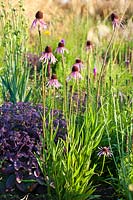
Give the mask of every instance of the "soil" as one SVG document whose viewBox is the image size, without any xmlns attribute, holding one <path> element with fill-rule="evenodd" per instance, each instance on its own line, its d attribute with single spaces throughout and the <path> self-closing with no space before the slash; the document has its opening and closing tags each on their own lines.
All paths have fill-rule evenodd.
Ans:
<svg viewBox="0 0 133 200">
<path fill-rule="evenodd" d="M 118 200 L 118 197 L 115 191 L 112 186 L 106 184 L 104 185 L 99 185 L 96 190 L 94 194 L 96 195 L 100 195 L 101 196 L 97 199 L 99 200 Z"/>
<path fill-rule="evenodd" d="M 106 185 L 99 185 L 96 190 L 94 194 L 95 195 L 97 196 L 98 194 L 99 197 L 95 199 L 102 200 L 118 200 L 118 197 L 113 188 L 114 187 L 104 184 Z M 10 194 L 5 194 L 7 195 L 3 195 L 1 196 L 0 194 L 0 200 L 47 200 L 47 197 L 45 195 L 29 194 L 25 195 L 27 194 L 20 195 Z"/>
</svg>

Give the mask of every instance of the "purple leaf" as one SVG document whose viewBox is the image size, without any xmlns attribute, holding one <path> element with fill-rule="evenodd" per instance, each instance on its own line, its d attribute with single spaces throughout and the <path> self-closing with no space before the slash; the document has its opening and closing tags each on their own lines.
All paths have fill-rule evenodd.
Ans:
<svg viewBox="0 0 133 200">
<path fill-rule="evenodd" d="M 9 176 L 6 182 L 6 191 L 12 191 L 14 188 L 16 180 L 15 178 L 15 174 L 13 174 Z"/>
</svg>

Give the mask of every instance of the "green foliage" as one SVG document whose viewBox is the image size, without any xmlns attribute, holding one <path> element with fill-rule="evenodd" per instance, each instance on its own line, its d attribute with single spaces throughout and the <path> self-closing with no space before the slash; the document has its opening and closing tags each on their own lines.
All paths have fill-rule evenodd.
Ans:
<svg viewBox="0 0 133 200">
<path fill-rule="evenodd" d="M 21 1 L 20 1 L 17 9 L 12 8 L 11 4 L 7 5 L 9 6 L 9 10 L 8 11 L 3 3 L 2 2 L 1 16 L 1 20 L 2 34 L 1 44 L 4 53 L 3 58 L 1 56 L 1 66 L 2 64 L 1 74 L 2 92 L 4 101 L 11 101 L 15 103 L 15 102 L 22 101 L 28 101 L 31 93 L 31 89 L 29 87 L 27 92 L 29 75 L 31 70 L 27 68 L 25 57 L 27 50 L 27 45 L 26 45 L 28 37 L 27 32 L 27 26 L 26 21 L 24 15 L 24 10 Z"/>
<path fill-rule="evenodd" d="M 47 70 L 47 66 L 42 66 L 39 62 L 38 66 L 33 63 L 28 63 L 27 56 L 27 52 L 33 53 L 33 59 L 35 54 L 40 58 L 40 53 L 49 45 L 55 50 L 59 41 L 58 35 L 53 31 L 51 35 L 47 37 L 41 32 L 33 37 L 32 46 L 29 40 L 29 29 L 24 12 L 23 4 L 20 0 L 15 10 L 9 2 L 7 10 L 3 2 L 1 5 L 0 18 L 0 34 L 1 32 L 0 45 L 0 102 L 9 101 L 15 103 L 20 101 L 24 102 L 29 101 L 36 103 L 43 103 L 44 111 L 46 106 L 49 110 L 54 109 L 62 109 L 64 117 L 67 122 L 67 136 L 66 140 L 59 139 L 55 144 L 55 134 L 53 134 L 53 118 L 50 114 L 47 116 L 42 116 L 44 134 L 42 138 L 44 145 L 41 156 L 37 158 L 46 182 L 48 195 L 48 199 L 67 200 L 83 200 L 97 198 L 93 194 L 96 188 L 95 183 L 95 179 L 102 180 L 109 180 L 110 185 L 115 182 L 116 189 L 121 195 L 127 199 L 132 199 L 132 192 L 129 188 L 133 185 L 132 154 L 132 138 L 133 120 L 132 113 L 133 95 L 132 88 L 133 78 L 132 74 L 133 70 L 132 64 L 133 56 L 131 52 L 133 46 L 131 42 L 126 40 L 120 30 L 115 32 L 111 32 L 107 39 L 98 38 L 99 44 L 94 43 L 92 52 L 86 53 L 85 48 L 88 29 L 99 23 L 87 17 L 72 16 L 69 25 L 69 34 L 64 33 L 65 44 L 70 53 L 63 55 L 57 55 L 58 62 L 51 67 L 53 72 L 57 74 L 57 77 L 62 86 L 61 90 L 47 89 L 46 84 L 49 78 L 45 77 Z M 75 83 L 75 80 L 66 83 L 67 76 L 71 73 L 73 64 L 78 56 L 81 59 L 85 67 L 81 72 L 83 80 Z M 104 146 L 109 146 L 113 155 L 111 159 L 100 159 L 96 154 L 99 145 Z M 45 119 L 49 117 L 49 125 L 45 127 Z M 97 69 L 97 74 L 94 78 L 93 70 L 95 66 Z M 97 177 L 97 175 L 102 175 L 105 177 Z M 55 19 L 52 20 L 54 25 Z M 127 59 L 130 63 L 126 63 Z"/>
<path fill-rule="evenodd" d="M 119 185 L 120 183 L 119 187 L 121 188 L 121 192 L 126 198 L 127 199 L 132 200 L 133 196 L 133 191 L 131 186 L 133 185 L 133 154 L 131 153 L 132 154 L 128 154 L 122 157 L 121 160 L 119 167 L 118 176 L 119 174 Z"/>
<path fill-rule="evenodd" d="M 46 139 L 47 152 L 44 148 L 42 159 L 38 158 L 38 161 L 42 170 L 44 177 L 48 177 L 48 181 L 47 183 L 49 187 L 48 193 L 52 198 L 52 182 L 56 193 L 54 199 L 67 200 L 78 199 L 82 200 L 89 199 L 93 198 L 93 193 L 95 190 L 95 188 L 92 183 L 93 183 L 92 179 L 95 173 L 96 164 L 92 162 L 91 157 L 93 152 L 97 147 L 102 137 L 103 129 L 104 131 L 104 126 L 103 122 L 98 122 L 99 113 L 92 112 L 92 107 L 89 113 L 85 113 L 82 124 L 78 124 L 75 128 L 76 120 L 75 115 L 73 115 L 69 118 L 68 135 L 66 141 L 59 140 L 57 144 L 54 143 L 54 135 L 50 132 L 46 132 L 45 141 Z"/>
<path fill-rule="evenodd" d="M 15 103 L 20 101 L 23 102 L 29 101 L 29 100 L 31 93 L 31 88 L 27 93 L 27 89 L 29 77 L 30 69 L 26 68 L 22 70 L 24 71 L 18 71 L 15 66 L 11 73 L 11 75 L 7 69 L 7 72 L 1 77 L 2 83 L 2 89 L 3 97 L 4 101 L 9 101 Z"/>
</svg>

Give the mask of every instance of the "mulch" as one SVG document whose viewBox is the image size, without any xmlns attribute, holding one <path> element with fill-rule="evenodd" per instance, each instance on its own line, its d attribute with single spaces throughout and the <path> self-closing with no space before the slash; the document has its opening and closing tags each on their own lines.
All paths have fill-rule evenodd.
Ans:
<svg viewBox="0 0 133 200">
<path fill-rule="evenodd" d="M 113 187 L 107 184 L 101 184 L 100 186 L 100 183 L 97 187 L 96 192 L 95 190 L 94 195 L 99 196 L 99 197 L 95 199 L 102 200 L 117 200 L 119 199 L 118 196 L 115 191 Z M 0 195 L 0 200 L 47 200 L 47 199 L 46 195 L 42 194 L 41 195 L 37 194 L 18 194 L 16 195 L 12 193 L 13 194 L 8 194 Z"/>
</svg>

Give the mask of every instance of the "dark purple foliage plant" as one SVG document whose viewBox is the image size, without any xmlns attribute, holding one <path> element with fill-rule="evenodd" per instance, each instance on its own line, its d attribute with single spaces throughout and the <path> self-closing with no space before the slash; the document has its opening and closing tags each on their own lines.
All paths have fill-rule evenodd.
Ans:
<svg viewBox="0 0 133 200">
<path fill-rule="evenodd" d="M 43 123 L 42 117 L 43 109 L 42 105 L 38 105 L 34 106 L 30 103 L 24 103 L 20 102 L 15 104 L 11 103 L 7 103 L 3 104 L 0 108 L 0 176 L 3 178 L 0 181 L 1 194 L 5 192 L 5 191 L 10 192 L 16 188 L 22 192 L 26 193 L 31 192 L 40 184 L 44 184 L 45 179 L 42 174 L 39 166 L 37 160 L 37 156 L 41 156 L 42 147 L 43 129 Z M 60 110 L 53 110 L 53 133 L 56 129 L 54 141 L 56 143 L 59 137 L 65 140 L 66 136 L 66 122 Z M 49 126 L 49 122 L 50 118 L 46 118 L 46 128 L 50 127 Z M 46 109 L 46 113 L 49 113 L 51 116 L 51 112 Z M 5 184 L 3 187 L 3 180 L 5 180 Z"/>
</svg>

